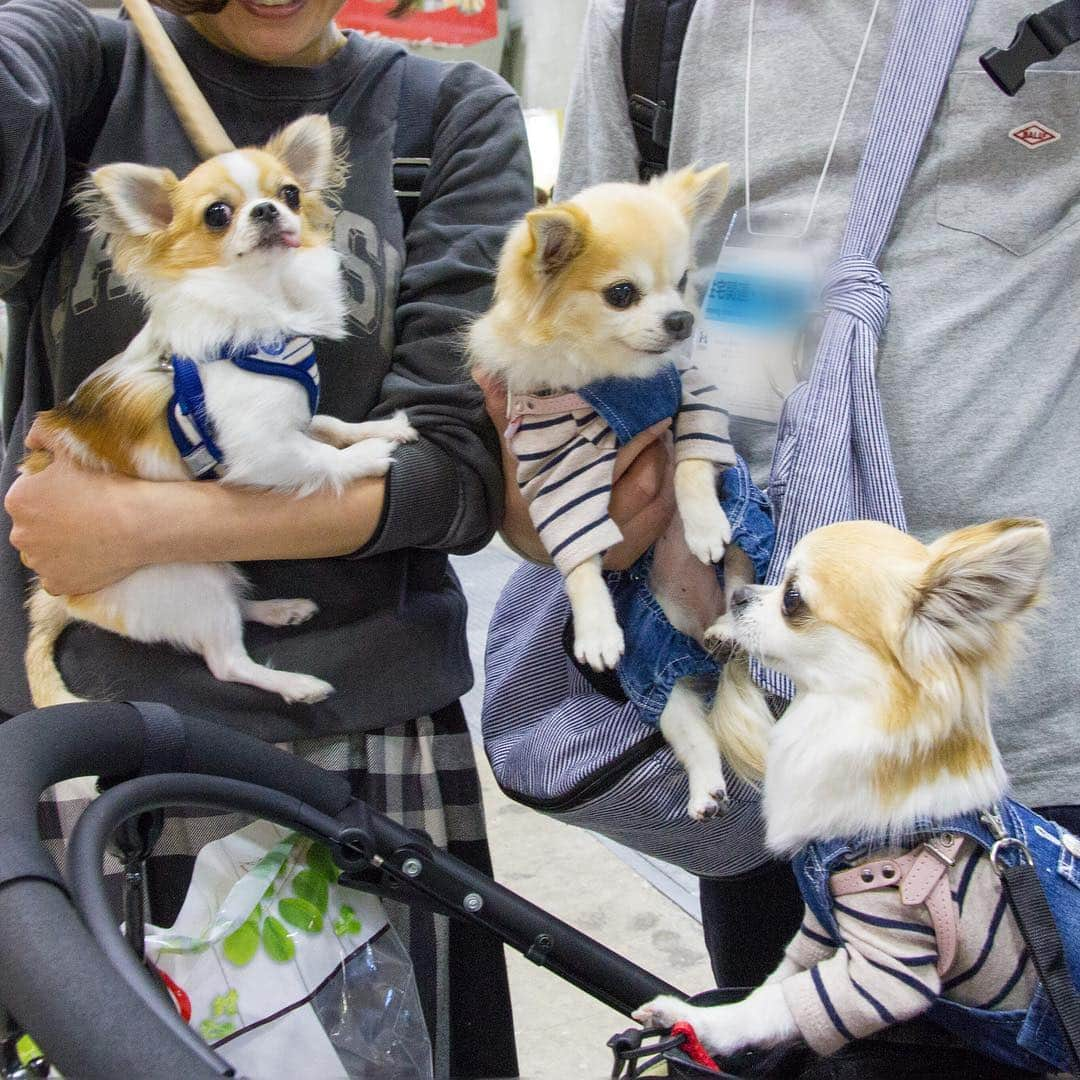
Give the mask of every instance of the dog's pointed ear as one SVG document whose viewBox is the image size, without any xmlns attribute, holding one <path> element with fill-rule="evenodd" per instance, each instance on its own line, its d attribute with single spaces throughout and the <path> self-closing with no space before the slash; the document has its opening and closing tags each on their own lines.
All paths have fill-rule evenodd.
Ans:
<svg viewBox="0 0 1080 1080">
<path fill-rule="evenodd" d="M 282 162 L 304 191 L 334 192 L 343 185 L 346 169 L 343 133 L 340 128 L 332 128 L 328 116 L 321 114 L 308 114 L 289 124 L 270 139 L 264 149 Z"/>
<path fill-rule="evenodd" d="M 561 203 L 535 210 L 526 215 L 526 221 L 532 242 L 527 251 L 537 270 L 545 276 L 555 276 L 582 253 L 587 245 L 590 225 L 587 213 L 579 207 L 571 203 Z"/>
<path fill-rule="evenodd" d="M 76 191 L 74 198 L 79 211 L 97 230 L 113 236 L 133 235 L 144 236 L 166 229 L 174 218 L 171 196 L 178 182 L 171 170 L 128 163 L 117 163 L 96 168 Z"/>
<path fill-rule="evenodd" d="M 650 183 L 661 193 L 672 200 L 690 223 L 710 215 L 722 205 L 729 187 L 730 171 L 727 163 L 721 163 L 699 170 L 691 166 L 654 178 Z"/>
<path fill-rule="evenodd" d="M 940 657 L 946 652 L 968 662 L 994 661 L 1012 638 L 1019 618 L 1039 603 L 1050 558 L 1049 532 L 1044 522 L 1034 519 L 1004 519 L 948 533 L 930 546 L 931 561 L 916 591 L 907 636 L 908 646 L 924 659 Z"/>
</svg>

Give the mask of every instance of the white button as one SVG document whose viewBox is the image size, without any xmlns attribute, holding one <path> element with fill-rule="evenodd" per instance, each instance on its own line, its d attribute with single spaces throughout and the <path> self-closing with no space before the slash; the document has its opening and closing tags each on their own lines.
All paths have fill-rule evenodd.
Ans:
<svg viewBox="0 0 1080 1080">
<path fill-rule="evenodd" d="M 1080 858 L 1080 838 L 1070 833 L 1066 832 L 1062 836 L 1062 844 L 1069 853 L 1075 857 Z"/>
</svg>

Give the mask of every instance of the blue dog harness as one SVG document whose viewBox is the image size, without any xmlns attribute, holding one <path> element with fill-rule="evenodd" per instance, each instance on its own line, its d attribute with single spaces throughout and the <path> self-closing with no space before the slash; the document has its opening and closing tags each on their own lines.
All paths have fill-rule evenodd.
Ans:
<svg viewBox="0 0 1080 1080">
<path fill-rule="evenodd" d="M 215 441 L 212 423 L 206 411 L 205 394 L 198 362 L 180 355 L 173 355 L 170 360 L 173 373 L 173 394 L 167 409 L 168 426 L 175 446 L 192 479 L 213 479 L 219 477 L 223 456 Z M 287 378 L 299 383 L 305 392 L 312 417 L 317 411 L 320 393 L 319 373 L 314 345 L 309 337 L 294 337 L 260 345 L 222 347 L 219 359 L 229 361 L 242 370 L 256 374 Z"/>
</svg>

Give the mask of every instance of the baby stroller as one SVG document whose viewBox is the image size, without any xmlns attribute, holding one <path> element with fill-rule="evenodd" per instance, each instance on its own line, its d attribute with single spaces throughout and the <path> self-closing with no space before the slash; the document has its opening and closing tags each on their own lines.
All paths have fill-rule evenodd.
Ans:
<svg viewBox="0 0 1080 1080">
<path fill-rule="evenodd" d="M 344 780 L 257 740 L 160 706 L 97 703 L 59 706 L 26 714 L 0 725 L 0 1077 L 47 1075 L 51 1063 L 64 1075 L 88 1078 L 145 1077 L 185 1080 L 239 1075 L 231 1064 L 182 1019 L 174 999 L 142 959 L 142 903 L 126 903 L 123 934 L 102 875 L 102 857 L 117 841 L 134 869 L 150 852 L 152 838 L 143 827 L 160 808 L 183 806 L 242 813 L 283 826 L 328 847 L 344 886 L 410 903 L 426 903 L 449 916 L 478 923 L 505 943 L 627 1016 L 654 995 L 679 991 L 443 852 L 423 834 L 405 829 L 354 798 Z M 69 846 L 65 879 L 44 849 L 38 831 L 36 808 L 40 793 L 55 782 L 97 774 L 103 793 L 83 815 Z M 696 1066 L 682 1051 L 685 1037 L 660 1031 L 644 1038 L 635 1028 L 611 1040 L 620 1072 L 637 1075 L 641 1058 L 665 1058 L 684 1075 L 730 1076 Z M 17 1055 L 17 1021 L 29 1029 L 43 1057 L 28 1062 Z"/>
</svg>

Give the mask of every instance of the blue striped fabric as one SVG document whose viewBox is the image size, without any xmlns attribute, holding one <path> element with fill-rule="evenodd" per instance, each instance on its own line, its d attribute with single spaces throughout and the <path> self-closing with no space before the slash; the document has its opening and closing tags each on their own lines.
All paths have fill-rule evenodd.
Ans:
<svg viewBox="0 0 1080 1080">
<path fill-rule="evenodd" d="M 906 531 L 906 521 L 874 374 L 877 345 L 888 318 L 889 290 L 876 265 L 889 233 L 959 47 L 972 0 L 903 0 L 896 20 L 838 258 L 826 276 L 823 300 L 827 316 L 810 378 L 790 395 L 780 420 L 770 490 L 778 525 L 777 540 L 766 583 L 782 581 L 786 560 L 797 541 L 813 529 L 841 520 L 878 519 Z M 758 670 L 759 679 L 773 692 L 789 698 L 793 689 L 782 675 Z"/>
<path fill-rule="evenodd" d="M 552 567 L 526 564 L 512 575 L 493 613 L 487 645 L 482 723 L 485 748 L 497 780 L 507 794 L 533 804 L 561 800 L 654 735 L 632 703 L 618 704 L 594 690 L 569 659 L 562 645 L 562 632 L 571 611 L 558 572 Z M 686 815 L 688 788 L 686 774 L 665 744 L 612 784 L 600 785 L 569 809 L 538 807 L 560 820 L 598 831 L 628 846 L 706 876 L 728 876 L 752 869 L 766 860 L 759 799 L 749 787 L 728 776 L 731 811 L 721 819 L 697 823 Z"/>
</svg>

